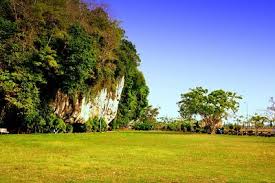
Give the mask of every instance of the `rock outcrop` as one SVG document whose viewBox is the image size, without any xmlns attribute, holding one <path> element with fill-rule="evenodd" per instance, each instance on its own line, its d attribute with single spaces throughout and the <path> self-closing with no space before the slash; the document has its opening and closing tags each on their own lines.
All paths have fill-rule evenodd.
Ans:
<svg viewBox="0 0 275 183">
<path fill-rule="evenodd" d="M 116 116 L 118 108 L 119 103 L 124 85 L 124 76 L 119 81 L 116 88 L 115 92 L 109 92 L 105 87 L 97 94 L 95 98 L 89 99 L 83 96 L 78 96 L 74 101 L 67 95 L 63 93 L 59 90 L 56 95 L 55 99 L 52 105 L 54 110 L 55 114 L 62 118 L 65 122 L 70 123 L 85 123 L 88 119 L 92 118 L 97 117 L 105 119 L 106 123 L 109 124 Z"/>
</svg>

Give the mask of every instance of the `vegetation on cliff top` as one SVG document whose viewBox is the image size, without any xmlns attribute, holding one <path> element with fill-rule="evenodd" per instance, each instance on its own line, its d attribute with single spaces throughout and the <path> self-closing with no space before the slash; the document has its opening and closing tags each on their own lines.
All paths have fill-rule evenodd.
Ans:
<svg viewBox="0 0 275 183">
<path fill-rule="evenodd" d="M 72 97 L 82 95 L 91 96 L 104 87 L 111 91 L 115 88 L 118 80 L 124 75 L 126 80 L 119 109 L 119 114 L 116 122 L 119 126 L 120 121 L 128 121 L 139 118 L 142 112 L 148 105 L 147 98 L 149 91 L 142 73 L 138 69 L 140 60 L 134 45 L 125 38 L 124 31 L 119 25 L 117 21 L 112 19 L 102 7 L 96 6 L 89 6 L 80 0 L 2 0 L 0 4 L 0 125 L 7 127 L 14 132 L 48 132 L 55 128 L 64 127 L 63 121 L 53 114 L 49 104 L 53 99 L 58 89 Z"/>
</svg>

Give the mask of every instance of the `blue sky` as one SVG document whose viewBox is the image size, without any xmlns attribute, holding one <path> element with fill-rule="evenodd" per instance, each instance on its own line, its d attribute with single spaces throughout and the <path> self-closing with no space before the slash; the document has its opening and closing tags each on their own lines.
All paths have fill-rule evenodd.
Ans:
<svg viewBox="0 0 275 183">
<path fill-rule="evenodd" d="M 126 31 L 126 35 L 136 46 L 142 60 L 141 69 L 144 73 L 150 89 L 149 101 L 152 105 L 160 107 L 161 116 L 167 116 L 174 117 L 178 116 L 178 108 L 176 104 L 179 100 L 181 93 L 187 92 L 189 88 L 200 86 L 211 89 L 223 89 L 237 92 L 243 96 L 240 109 L 241 114 L 246 114 L 246 102 L 248 106 L 248 113 L 252 114 L 266 108 L 270 97 L 275 95 L 275 0 L 102 0 L 96 2 L 102 2 L 108 4 L 108 10 L 115 19 L 121 20 L 121 25 Z"/>
</svg>

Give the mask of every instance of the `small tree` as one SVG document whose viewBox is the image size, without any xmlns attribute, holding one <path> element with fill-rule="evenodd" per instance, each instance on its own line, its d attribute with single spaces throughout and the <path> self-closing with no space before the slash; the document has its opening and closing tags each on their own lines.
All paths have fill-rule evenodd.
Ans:
<svg viewBox="0 0 275 183">
<path fill-rule="evenodd" d="M 152 130 L 156 124 L 157 123 L 157 119 L 156 119 L 159 113 L 159 108 L 155 108 L 151 106 L 147 106 L 142 113 L 141 118 L 134 123 L 133 128 L 137 130 Z"/>
<path fill-rule="evenodd" d="M 103 119 L 105 118 L 93 117 L 95 118 L 90 118 L 85 124 L 85 128 L 86 132 L 99 132 L 106 131 L 107 129 L 107 125 L 105 120 Z"/>
<path fill-rule="evenodd" d="M 201 87 L 196 87 L 198 88 L 193 89 L 189 92 L 181 95 L 181 99 L 178 103 L 180 109 L 179 111 L 181 116 L 186 119 L 197 118 L 195 117 L 200 116 L 205 125 L 210 127 L 211 131 L 211 134 L 215 134 L 216 129 L 218 125 L 222 122 L 222 120 L 227 118 L 230 112 L 234 112 L 234 113 L 238 110 L 239 106 L 238 100 L 242 98 L 233 92 L 227 92 L 223 90 L 214 90 L 210 94 L 208 90 Z"/>
<path fill-rule="evenodd" d="M 270 102 L 271 103 L 270 107 L 267 108 L 267 113 L 268 111 L 269 116 L 270 120 L 269 118 L 270 126 L 271 127 L 272 127 L 274 122 L 275 122 L 275 101 L 273 97 L 271 97 Z"/>
<path fill-rule="evenodd" d="M 257 114 L 256 114 L 250 118 L 250 123 L 251 121 L 252 125 L 253 123 L 256 130 L 256 135 L 258 135 L 258 129 L 264 127 L 264 123 L 269 121 L 269 119 L 265 116 L 261 116 Z"/>
</svg>

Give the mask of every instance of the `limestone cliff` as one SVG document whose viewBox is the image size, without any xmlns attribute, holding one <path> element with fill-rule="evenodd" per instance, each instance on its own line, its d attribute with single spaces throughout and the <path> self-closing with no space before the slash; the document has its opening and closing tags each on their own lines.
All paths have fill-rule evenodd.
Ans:
<svg viewBox="0 0 275 183">
<path fill-rule="evenodd" d="M 116 117 L 118 106 L 121 96 L 124 85 L 124 76 L 119 81 L 116 88 L 115 92 L 109 92 L 105 87 L 97 94 L 95 98 L 89 99 L 83 96 L 78 96 L 74 101 L 67 95 L 63 93 L 59 90 L 56 95 L 55 99 L 52 105 L 55 113 L 60 117 L 66 122 L 71 123 L 84 123 L 90 118 L 96 117 L 96 116 L 100 118 L 104 118 L 107 124 L 108 124 Z"/>
</svg>

